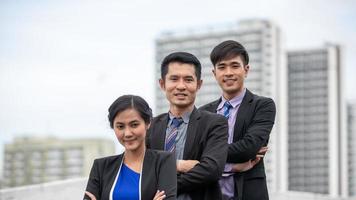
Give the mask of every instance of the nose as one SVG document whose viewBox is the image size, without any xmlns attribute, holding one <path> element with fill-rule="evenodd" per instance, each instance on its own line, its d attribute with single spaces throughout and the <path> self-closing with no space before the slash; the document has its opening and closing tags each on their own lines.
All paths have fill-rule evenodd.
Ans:
<svg viewBox="0 0 356 200">
<path fill-rule="evenodd" d="M 178 83 L 177 82 L 177 87 L 175 87 L 179 90 L 183 90 L 186 89 L 186 84 L 185 86 L 184 80 L 180 79 Z"/>
<path fill-rule="evenodd" d="M 232 75 L 232 70 L 230 66 L 228 66 L 227 68 L 226 66 L 225 72 L 225 76 L 229 76 Z"/>
<path fill-rule="evenodd" d="M 127 128 L 123 130 L 123 137 L 131 137 L 132 135 L 132 133 L 130 129 L 128 128 Z"/>
</svg>

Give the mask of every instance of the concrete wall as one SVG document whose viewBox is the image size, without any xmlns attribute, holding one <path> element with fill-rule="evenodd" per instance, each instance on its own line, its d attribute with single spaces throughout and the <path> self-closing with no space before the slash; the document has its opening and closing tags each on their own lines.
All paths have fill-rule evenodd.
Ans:
<svg viewBox="0 0 356 200">
<path fill-rule="evenodd" d="M 43 200 L 41 199 L 50 200 L 79 200 L 83 198 L 85 188 L 87 182 L 87 178 L 79 178 L 77 179 L 73 179 L 48 183 L 20 187 L 4 189 L 0 190 L 0 200 Z M 282 193 L 270 193 L 270 200 L 356 200 L 356 198 L 334 198 L 324 195 L 308 193 L 294 192 L 286 192 Z"/>
<path fill-rule="evenodd" d="M 50 200 L 78 200 L 83 199 L 85 189 L 87 181 L 87 178 L 80 178 L 76 179 L 73 179 L 61 181 L 57 181 L 49 183 L 45 183 L 36 185 L 25 186 L 13 188 L 4 189 L 0 190 L 0 200 L 43 200 L 41 199 Z"/>
</svg>

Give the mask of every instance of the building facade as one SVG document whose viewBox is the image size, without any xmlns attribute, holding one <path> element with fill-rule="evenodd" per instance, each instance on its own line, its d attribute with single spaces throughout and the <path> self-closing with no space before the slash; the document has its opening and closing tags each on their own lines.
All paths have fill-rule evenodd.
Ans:
<svg viewBox="0 0 356 200">
<path fill-rule="evenodd" d="M 316 49 L 292 51 L 288 52 L 288 120 L 288 132 L 289 172 L 289 189 L 295 191 L 310 192 L 314 193 L 327 194 L 334 196 L 347 196 L 347 167 L 347 152 L 344 110 L 344 102 L 342 88 L 342 74 L 340 52 L 340 46 L 328 44 L 324 47 Z"/>
<path fill-rule="evenodd" d="M 160 65 L 164 57 L 173 52 L 178 51 L 186 51 L 195 55 L 200 61 L 202 65 L 202 74 L 203 84 L 197 96 L 196 103 L 198 107 L 219 98 L 222 93 L 212 73 L 213 67 L 210 60 L 210 53 L 214 46 L 226 40 L 235 40 L 243 44 L 249 53 L 250 57 L 250 70 L 246 82 L 246 87 L 256 94 L 274 98 L 277 105 L 277 114 L 276 123 L 271 134 L 269 146 L 269 151 L 265 159 L 268 184 L 270 191 L 283 190 L 287 190 L 287 150 L 286 143 L 287 130 L 286 126 L 287 113 L 283 113 L 286 109 L 286 89 L 285 85 L 286 72 L 282 66 L 280 35 L 279 28 L 273 23 L 267 20 L 246 20 L 235 23 L 227 24 L 169 32 L 162 33 L 156 40 L 155 80 L 157 81 L 161 76 L 160 71 Z M 156 87 L 155 92 L 155 97 L 156 103 L 155 114 L 160 114 L 169 110 L 168 106 L 169 104 L 163 92 L 161 91 L 157 82 L 155 82 Z"/>
<path fill-rule="evenodd" d="M 356 104 L 354 101 L 353 103 L 349 103 L 347 107 L 347 115 L 348 127 L 347 131 L 348 135 L 348 146 L 349 154 L 348 158 L 349 187 L 349 195 L 352 196 L 356 196 Z"/>
<path fill-rule="evenodd" d="M 88 176 L 93 162 L 95 158 L 111 155 L 115 153 L 115 147 L 113 142 L 109 140 L 97 139 L 68 139 L 64 140 L 55 138 L 16 138 L 13 143 L 5 145 L 4 167 L 3 180 L 4 187 L 12 187 L 24 185 L 35 184 L 78 177 Z"/>
</svg>

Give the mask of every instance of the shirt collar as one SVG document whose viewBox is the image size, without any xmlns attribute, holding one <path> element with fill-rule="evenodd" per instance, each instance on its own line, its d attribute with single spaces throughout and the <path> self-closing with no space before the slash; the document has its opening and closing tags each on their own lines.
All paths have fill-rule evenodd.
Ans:
<svg viewBox="0 0 356 200">
<path fill-rule="evenodd" d="M 244 97 L 246 92 L 246 88 L 244 88 L 241 94 L 237 96 L 236 96 L 230 100 L 229 99 L 229 103 L 234 107 L 232 108 L 236 108 L 239 104 L 240 105 Z M 224 105 L 227 100 L 227 99 L 223 98 L 225 97 L 223 96 L 221 97 L 221 101 L 217 108 L 217 111 L 222 109 Z"/>
<path fill-rule="evenodd" d="M 190 116 L 192 112 L 193 111 L 189 111 L 184 113 L 183 112 L 182 118 L 185 124 L 187 124 L 189 121 Z M 172 119 L 175 117 L 170 111 L 169 114 L 169 120 L 170 118 L 169 123 L 173 122 L 172 121 Z"/>
</svg>

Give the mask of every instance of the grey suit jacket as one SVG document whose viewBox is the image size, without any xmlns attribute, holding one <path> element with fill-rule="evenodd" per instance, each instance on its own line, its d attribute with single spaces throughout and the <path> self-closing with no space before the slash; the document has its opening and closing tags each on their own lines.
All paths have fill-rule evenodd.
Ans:
<svg viewBox="0 0 356 200">
<path fill-rule="evenodd" d="M 242 163 L 255 158 L 257 153 L 261 147 L 266 146 L 268 143 L 270 133 L 274 124 L 276 110 L 274 102 L 272 99 L 256 95 L 247 90 L 245 96 L 239 108 L 235 124 L 234 130 L 233 143 L 229 144 L 227 160 L 228 163 Z M 263 160 L 262 160 L 250 170 L 245 172 L 237 173 L 235 176 L 235 180 L 240 184 L 245 180 L 253 178 L 262 178 L 265 186 L 265 173 Z M 217 100 L 207 104 L 200 108 L 200 110 L 204 110 L 216 113 L 216 109 L 221 101 L 221 97 Z M 237 191 L 238 195 L 242 195 L 242 191 Z M 260 192 L 257 188 L 255 192 Z M 257 185 L 253 187 L 260 187 Z"/>
<path fill-rule="evenodd" d="M 166 198 L 164 199 L 172 200 L 176 199 L 176 191 L 177 187 L 176 176 L 176 163 L 174 155 L 171 153 L 147 149 L 145 154 L 141 176 L 141 188 L 140 195 L 142 200 L 152 200 L 157 190 L 165 191 Z M 110 196 L 110 192 L 115 180 L 117 174 L 120 170 L 123 158 L 123 154 L 97 159 L 95 160 L 90 173 L 87 185 L 86 190 L 95 195 L 98 200 L 108 200 Z"/>
<path fill-rule="evenodd" d="M 184 149 L 183 158 L 185 160 L 198 160 L 200 163 L 196 165 L 193 169 L 186 173 L 181 173 L 177 175 L 177 179 L 178 195 L 182 193 L 188 193 L 193 200 L 206 199 L 217 200 L 221 199 L 221 191 L 218 182 L 224 168 L 227 152 L 227 142 L 228 126 L 227 121 L 223 116 L 203 111 L 199 111 L 195 107 L 190 116 L 187 132 L 187 137 Z M 161 150 L 164 150 L 165 135 L 169 116 L 167 112 L 154 118 L 149 129 L 146 143 L 149 148 Z"/>
</svg>

